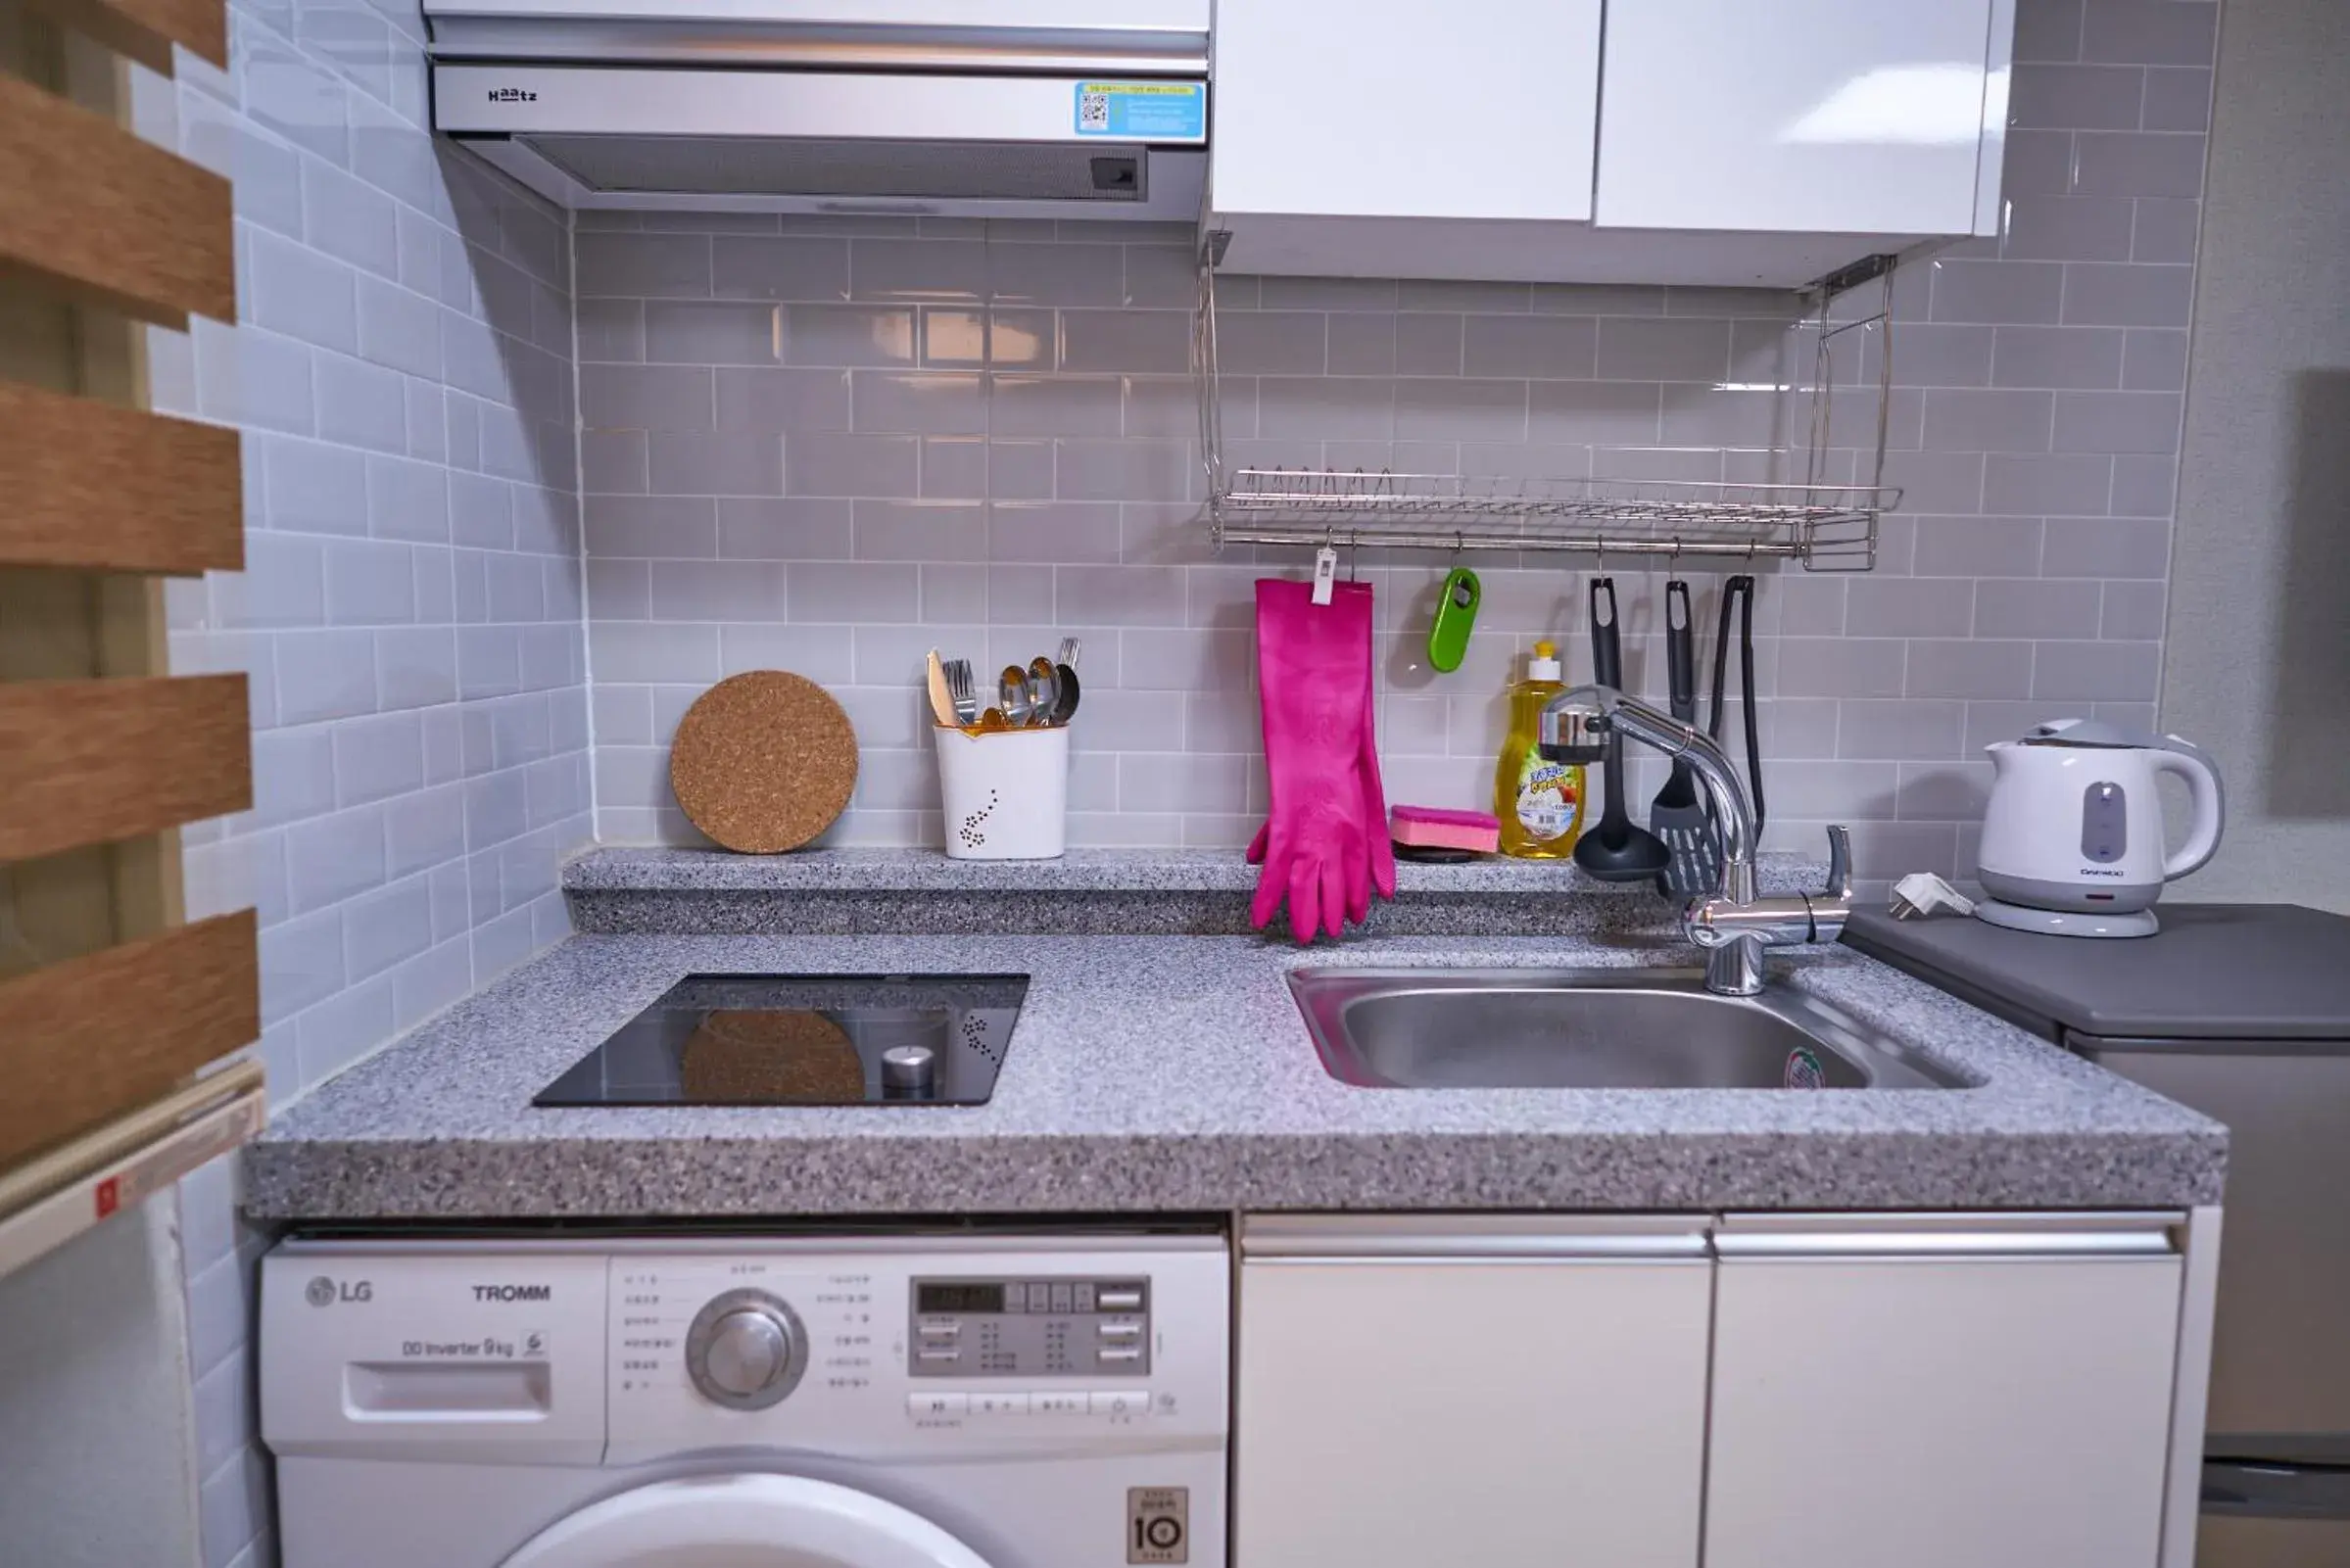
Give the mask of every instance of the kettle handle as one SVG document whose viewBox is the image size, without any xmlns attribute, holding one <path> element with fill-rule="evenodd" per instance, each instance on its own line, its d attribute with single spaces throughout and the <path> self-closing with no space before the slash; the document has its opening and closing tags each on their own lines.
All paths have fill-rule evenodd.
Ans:
<svg viewBox="0 0 2350 1568">
<path fill-rule="evenodd" d="M 2164 863 L 2164 879 L 2168 881 L 2197 871 L 2211 859 L 2220 843 L 2224 828 L 2225 793 L 2218 772 L 2202 749 L 2174 736 L 2163 736 L 2150 759 L 2156 771 L 2177 774 L 2189 784 L 2194 817 L 2187 842 Z"/>
</svg>

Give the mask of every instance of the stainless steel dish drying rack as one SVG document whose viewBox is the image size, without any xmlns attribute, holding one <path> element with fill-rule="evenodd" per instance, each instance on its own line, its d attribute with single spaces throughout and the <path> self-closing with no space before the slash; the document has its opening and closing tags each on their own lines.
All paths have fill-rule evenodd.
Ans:
<svg viewBox="0 0 2350 1568">
<path fill-rule="evenodd" d="M 1795 560 L 1813 571 L 1866 571 L 1874 566 L 1880 515 L 1899 504 L 1900 490 L 1883 484 L 1891 406 L 1894 258 L 1882 256 L 1829 279 L 1806 297 L 1817 326 L 1802 481 L 1757 482 L 1594 477 L 1535 478 L 1231 464 L 1223 444 L 1214 268 L 1203 263 L 1193 350 L 1208 490 L 1207 514 L 1218 545 L 1243 545 L 1571 552 L 1607 555 Z M 1872 449 L 1839 450 L 1830 445 L 1839 350 L 1861 345 L 1872 328 L 1878 335 Z M 1837 301 L 1869 284 L 1880 288 L 1873 309 L 1835 312 Z M 1843 458 L 1867 471 L 1865 483 L 1830 478 Z"/>
</svg>

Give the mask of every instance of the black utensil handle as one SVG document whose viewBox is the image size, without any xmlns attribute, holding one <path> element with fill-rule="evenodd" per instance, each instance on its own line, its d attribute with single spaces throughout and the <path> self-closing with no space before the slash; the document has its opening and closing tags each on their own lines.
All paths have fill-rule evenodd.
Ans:
<svg viewBox="0 0 2350 1568">
<path fill-rule="evenodd" d="M 1731 580 L 1740 596 L 1741 681 L 1747 759 L 1755 834 L 1758 840 L 1767 816 L 1761 771 L 1753 645 L 1752 619 L 1756 581 L 1752 576 L 1741 575 Z"/>
<path fill-rule="evenodd" d="M 1621 662 L 1616 601 L 1612 578 L 1595 576 L 1590 587 L 1590 612 L 1596 682 L 1601 685 L 1621 689 Z"/>
<path fill-rule="evenodd" d="M 1726 704 L 1726 687 L 1731 640 L 1734 628 L 1733 611 L 1735 596 L 1732 586 L 1737 579 L 1725 579 L 1721 595 L 1710 684 L 1710 703 L 1706 726 L 1708 736 L 1718 743 L 1722 737 Z"/>
<path fill-rule="evenodd" d="M 1696 703 L 1692 615 L 1689 585 L 1685 581 L 1671 580 L 1665 588 L 1666 643 L 1670 712 L 1685 723 L 1695 721 Z"/>
</svg>

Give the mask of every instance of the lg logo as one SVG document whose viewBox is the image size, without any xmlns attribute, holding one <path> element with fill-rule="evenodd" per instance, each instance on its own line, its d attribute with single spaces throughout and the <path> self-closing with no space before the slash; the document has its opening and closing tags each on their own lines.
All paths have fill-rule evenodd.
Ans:
<svg viewBox="0 0 2350 1568">
<path fill-rule="evenodd" d="M 322 1307 L 338 1303 L 368 1303 L 372 1297 L 371 1282 L 365 1280 L 338 1282 L 328 1276 L 315 1276 L 308 1283 L 305 1290 L 305 1299 L 313 1307 Z"/>
</svg>

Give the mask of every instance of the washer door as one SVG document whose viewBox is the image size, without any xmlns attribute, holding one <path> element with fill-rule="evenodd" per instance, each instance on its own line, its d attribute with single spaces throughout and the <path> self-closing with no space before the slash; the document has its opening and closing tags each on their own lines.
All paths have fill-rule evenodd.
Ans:
<svg viewBox="0 0 2350 1568">
<path fill-rule="evenodd" d="M 563 1519 L 528 1542 L 506 1561 L 503 1568 L 990 1568 L 987 1563 L 946 1531 L 895 1505 L 848 1488 L 802 1478 L 769 1475 L 728 1475 L 654 1484 L 605 1499 Z"/>
</svg>

